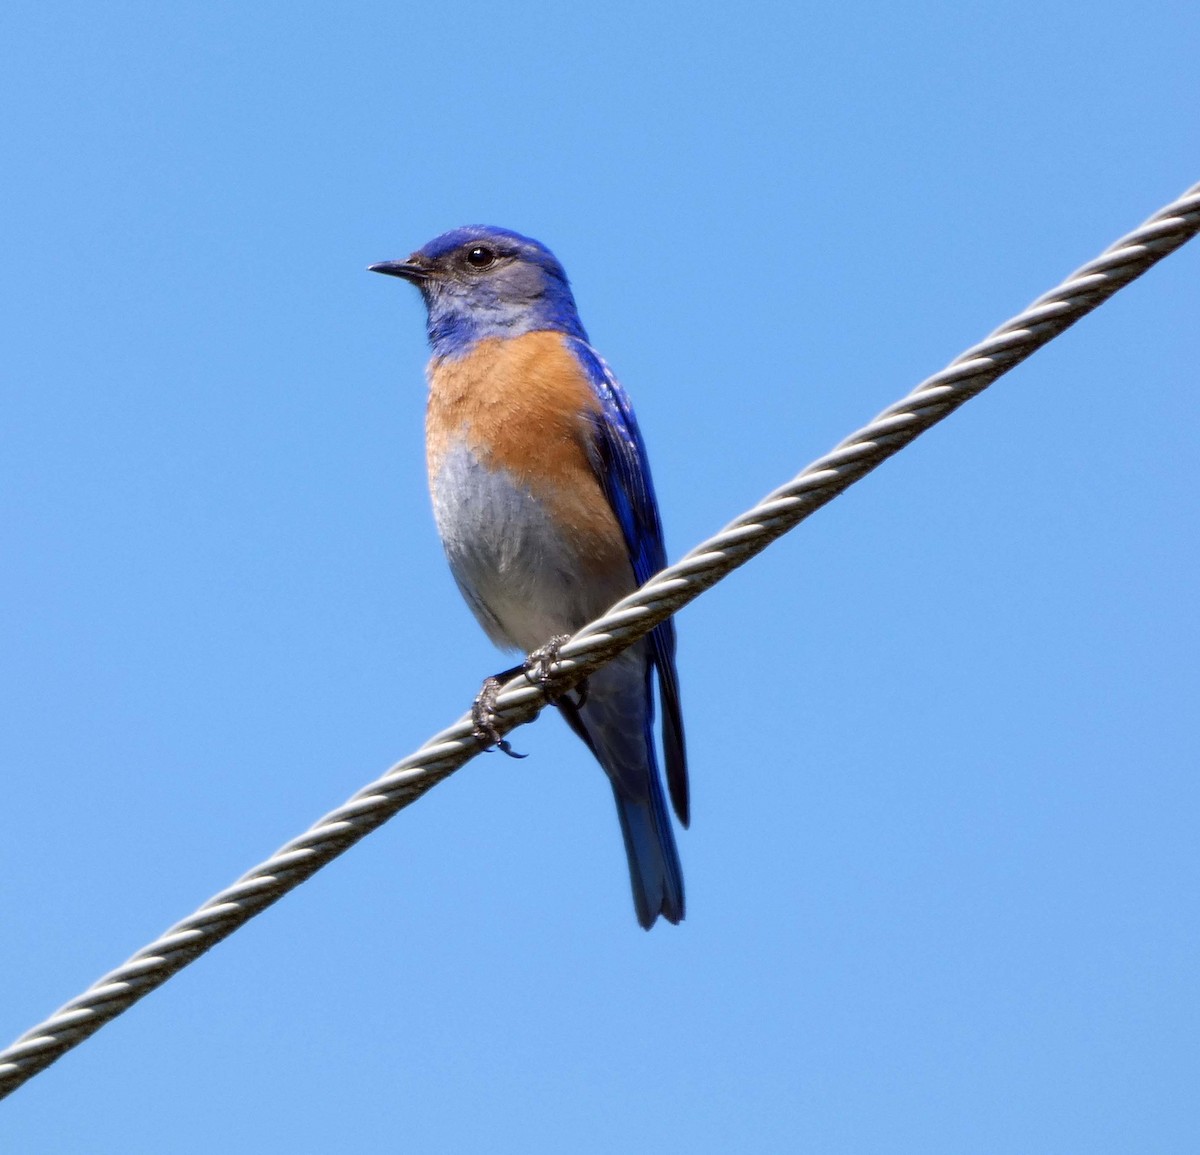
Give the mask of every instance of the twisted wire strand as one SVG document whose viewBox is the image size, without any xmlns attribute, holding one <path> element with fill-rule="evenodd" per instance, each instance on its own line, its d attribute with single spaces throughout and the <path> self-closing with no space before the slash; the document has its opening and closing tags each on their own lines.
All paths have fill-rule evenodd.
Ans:
<svg viewBox="0 0 1200 1155">
<path fill-rule="evenodd" d="M 584 628 L 562 646 L 553 668 L 553 693 L 573 685 L 774 541 L 1195 235 L 1200 229 L 1200 184 L 1196 185 L 952 362 L 782 486 Z M 485 749 L 467 714 L 440 733 L 159 937 L 0 1052 L 0 1099 L 6 1096 L 299 884 Z M 502 734 L 535 717 L 547 700 L 545 690 L 520 675 L 506 682 L 497 700 L 497 730 Z"/>
</svg>

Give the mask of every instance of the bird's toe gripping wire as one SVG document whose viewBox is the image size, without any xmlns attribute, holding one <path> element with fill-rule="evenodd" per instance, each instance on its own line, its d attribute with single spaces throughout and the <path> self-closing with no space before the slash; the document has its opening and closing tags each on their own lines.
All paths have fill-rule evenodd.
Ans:
<svg viewBox="0 0 1200 1155">
<path fill-rule="evenodd" d="M 508 741 L 499 732 L 496 725 L 496 711 L 497 699 L 502 685 L 501 676 L 489 677 L 484 681 L 478 694 L 472 703 L 471 714 L 474 735 L 479 741 L 487 743 L 488 749 L 495 748 L 512 758 L 524 759 L 527 755 L 516 752 Z M 523 666 L 511 672 L 506 672 L 508 676 L 521 671 Z"/>
<path fill-rule="evenodd" d="M 474 737 L 510 757 L 521 759 L 527 756 L 513 750 L 510 743 L 500 734 L 496 724 L 496 709 L 498 696 L 504 682 L 522 672 L 530 682 L 541 689 L 549 702 L 556 703 L 570 691 L 555 691 L 553 666 L 558 662 L 560 648 L 569 640 L 570 636 L 562 633 L 528 654 L 524 663 L 486 678 L 471 706 L 471 715 Z M 573 687 L 577 696 L 577 701 L 565 703 L 575 712 L 587 701 L 588 686 L 586 678 Z"/>
<path fill-rule="evenodd" d="M 567 691 L 563 690 L 555 691 L 553 666 L 558 662 L 560 649 L 570 639 L 570 635 L 562 634 L 553 637 L 548 642 L 529 653 L 523 666 L 523 671 L 527 679 L 541 689 L 550 703 L 556 703 Z M 583 679 L 573 687 L 578 697 L 573 704 L 576 710 L 583 706 L 587 699 L 587 680 Z"/>
</svg>

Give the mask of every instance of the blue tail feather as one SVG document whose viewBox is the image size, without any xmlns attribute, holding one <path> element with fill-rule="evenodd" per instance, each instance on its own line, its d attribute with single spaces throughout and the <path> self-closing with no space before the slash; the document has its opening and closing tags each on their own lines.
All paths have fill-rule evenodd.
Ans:
<svg viewBox="0 0 1200 1155">
<path fill-rule="evenodd" d="M 587 745 L 606 772 L 612 786 L 628 862 L 632 892 L 639 923 L 648 930 L 660 915 L 673 924 L 684 918 L 684 884 L 670 813 L 657 763 L 651 673 L 644 642 L 593 674 L 582 703 L 563 697 L 556 704 L 572 729 Z M 667 756 L 682 755 L 681 727 L 678 744 L 667 743 Z"/>
<path fill-rule="evenodd" d="M 683 919 L 685 910 L 682 870 L 661 787 L 654 774 L 649 799 L 632 799 L 624 796 L 615 784 L 613 789 L 628 861 L 631 886 L 638 920 L 643 928 L 649 929 L 660 914 L 675 925 Z"/>
</svg>

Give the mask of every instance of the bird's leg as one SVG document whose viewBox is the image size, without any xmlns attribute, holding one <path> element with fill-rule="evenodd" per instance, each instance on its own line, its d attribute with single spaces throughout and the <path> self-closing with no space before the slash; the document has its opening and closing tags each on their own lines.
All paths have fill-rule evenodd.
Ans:
<svg viewBox="0 0 1200 1155">
<path fill-rule="evenodd" d="M 480 741 L 488 743 L 489 748 L 494 747 L 510 757 L 520 759 L 527 756 L 513 750 L 509 742 L 499 732 L 495 724 L 497 698 L 503 681 L 522 671 L 524 667 L 518 667 L 513 670 L 485 679 L 479 693 L 473 701 L 471 712 L 474 736 Z"/>
<path fill-rule="evenodd" d="M 527 756 L 514 751 L 508 741 L 502 737 L 495 724 L 497 698 L 503 683 L 523 672 L 527 679 L 542 690 L 548 701 L 553 702 L 564 694 L 552 692 L 553 678 L 551 667 L 557 662 L 560 649 L 571 637 L 563 633 L 552 638 L 545 644 L 530 652 L 524 663 L 501 672 L 486 679 L 472 705 L 471 714 L 474 735 L 478 740 L 498 749 L 510 757 L 523 758 Z M 576 710 L 583 706 L 587 698 L 587 679 L 574 686 L 578 699 L 571 707 Z"/>
<path fill-rule="evenodd" d="M 542 646 L 530 652 L 522 668 L 528 680 L 542 690 L 549 702 L 554 702 L 563 695 L 552 691 L 553 676 L 551 668 L 558 660 L 561 647 L 569 640 L 570 635 L 563 634 L 555 636 Z M 574 707 L 581 708 L 587 698 L 587 682 L 585 678 L 574 687 L 579 697 Z"/>
</svg>

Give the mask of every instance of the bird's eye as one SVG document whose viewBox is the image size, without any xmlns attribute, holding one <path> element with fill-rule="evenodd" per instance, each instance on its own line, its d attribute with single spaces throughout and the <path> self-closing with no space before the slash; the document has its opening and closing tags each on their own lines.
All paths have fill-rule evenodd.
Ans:
<svg viewBox="0 0 1200 1155">
<path fill-rule="evenodd" d="M 477 246 L 472 248 L 467 252 L 466 257 L 468 264 L 477 269 L 482 269 L 487 267 L 495 261 L 495 253 L 490 248 L 483 246 Z"/>
</svg>

